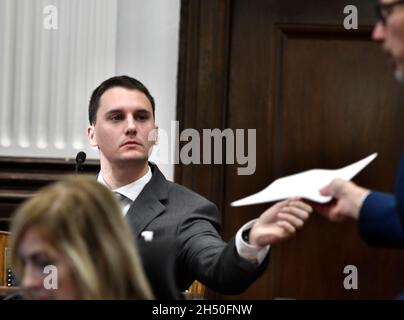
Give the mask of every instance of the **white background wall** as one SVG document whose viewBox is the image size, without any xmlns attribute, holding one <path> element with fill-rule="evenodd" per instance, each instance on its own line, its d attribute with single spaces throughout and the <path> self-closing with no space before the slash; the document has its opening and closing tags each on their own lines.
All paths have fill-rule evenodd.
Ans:
<svg viewBox="0 0 404 320">
<path fill-rule="evenodd" d="M 170 122 L 176 119 L 176 93 L 180 12 L 180 0 L 119 0 L 118 4 L 116 66 L 116 73 L 132 76 L 144 83 L 156 100 L 156 122 L 160 129 L 170 132 Z M 172 164 L 159 163 L 160 168 L 168 179 L 172 180 L 174 168 Z M 174 152 L 174 141 L 170 141 L 169 152 Z M 153 154 L 150 160 L 159 161 Z"/>
</svg>

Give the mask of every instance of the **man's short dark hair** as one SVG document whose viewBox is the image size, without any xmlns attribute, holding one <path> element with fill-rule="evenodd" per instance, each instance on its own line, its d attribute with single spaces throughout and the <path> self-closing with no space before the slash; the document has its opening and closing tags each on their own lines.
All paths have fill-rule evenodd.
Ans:
<svg viewBox="0 0 404 320">
<path fill-rule="evenodd" d="M 153 118 L 155 114 L 155 104 L 154 99 L 151 95 L 147 88 L 139 81 L 131 77 L 123 75 L 125 76 L 118 76 L 112 77 L 106 80 L 99 85 L 93 92 L 90 99 L 88 113 L 89 111 L 89 119 L 90 125 L 95 124 L 96 120 L 96 116 L 99 106 L 100 99 L 103 93 L 109 89 L 116 87 L 122 87 L 131 90 L 136 90 L 140 91 L 146 95 L 150 102 L 152 106 L 153 114 Z"/>
</svg>

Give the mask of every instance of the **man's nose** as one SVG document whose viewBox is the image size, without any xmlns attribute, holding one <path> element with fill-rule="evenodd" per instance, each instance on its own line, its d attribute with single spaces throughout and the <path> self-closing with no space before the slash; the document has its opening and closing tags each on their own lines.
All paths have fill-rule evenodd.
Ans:
<svg viewBox="0 0 404 320">
<path fill-rule="evenodd" d="M 382 42 L 385 40 L 385 27 L 382 22 L 378 21 L 374 27 L 372 33 L 372 39 L 373 41 Z"/>
<path fill-rule="evenodd" d="M 128 117 L 126 123 L 126 131 L 127 135 L 129 133 L 134 133 L 136 130 L 136 123 L 134 118 L 132 117 Z"/>
<path fill-rule="evenodd" d="M 24 272 L 23 277 L 21 283 L 22 287 L 26 289 L 37 289 L 43 286 L 42 279 L 41 275 L 36 271 L 32 268 L 24 268 Z"/>
</svg>

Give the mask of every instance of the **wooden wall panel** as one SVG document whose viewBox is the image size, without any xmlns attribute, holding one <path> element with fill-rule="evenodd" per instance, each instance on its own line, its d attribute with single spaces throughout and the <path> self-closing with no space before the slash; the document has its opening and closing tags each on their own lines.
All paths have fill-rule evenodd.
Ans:
<svg viewBox="0 0 404 320">
<path fill-rule="evenodd" d="M 403 94 L 385 64 L 379 45 L 368 40 L 370 32 L 346 35 L 345 31 L 339 31 L 324 27 L 319 29 L 281 28 L 277 47 L 280 60 L 277 70 L 279 78 L 273 116 L 274 150 L 274 162 L 273 171 L 278 177 L 321 165 L 327 168 L 338 168 L 358 160 L 374 152 L 379 152 L 381 157 L 355 179 L 358 183 L 381 190 L 392 191 L 395 168 L 401 152 L 395 145 L 404 140 L 404 132 L 400 129 L 399 118 L 404 117 Z M 332 225 L 315 215 L 297 239 L 280 245 L 274 255 L 285 267 L 274 272 L 276 286 L 273 293 L 298 298 L 321 298 L 325 296 L 332 298 L 374 298 L 393 297 L 403 285 L 397 278 L 404 261 L 397 251 L 369 249 L 359 237 L 355 222 Z M 344 267 L 350 264 L 358 268 L 360 280 L 360 291 L 348 291 L 343 287 Z M 380 90 L 380 82 L 390 89 L 387 95 Z M 387 262 L 391 271 L 389 275 L 384 274 Z M 312 279 L 292 286 L 300 279 Z"/>
<path fill-rule="evenodd" d="M 5 157 L 0 157 L 0 230 L 8 230 L 11 217 L 14 211 L 22 202 L 30 197 L 40 188 L 48 184 L 56 181 L 66 175 L 70 175 L 75 174 L 75 160 L 55 159 L 33 158 Z M 99 169 L 99 162 L 95 160 L 87 160 L 83 166 L 83 170 L 78 174 L 86 174 L 95 176 Z"/>
<path fill-rule="evenodd" d="M 7 285 L 7 268 L 6 253 L 6 249 L 8 245 L 8 240 L 9 236 L 8 232 L 0 231 L 0 287 L 8 286 Z"/>
<path fill-rule="evenodd" d="M 257 165 L 255 174 L 250 176 L 237 176 L 237 165 L 209 166 L 195 165 L 191 166 L 179 165 L 176 169 L 176 180 L 201 193 L 216 203 L 222 211 L 223 237 L 229 240 L 243 223 L 259 215 L 268 205 L 230 208 L 230 202 L 261 190 L 276 178 L 312 168 L 338 168 L 360 159 L 374 152 L 379 152 L 378 159 L 354 180 L 360 184 L 383 191 L 393 191 L 394 175 L 404 136 L 399 120 L 404 118 L 403 91 L 396 82 L 378 44 L 371 41 L 370 36 L 375 17 L 373 3 L 365 0 L 328 2 L 322 1 L 265 0 L 203 1 L 183 0 L 178 95 L 178 114 L 181 128 L 193 127 L 199 130 L 206 128 L 256 129 Z M 402 251 L 368 247 L 359 236 L 355 222 L 332 224 L 316 214 L 294 239 L 273 247 L 270 266 L 263 276 L 238 298 L 249 299 L 271 299 L 281 297 L 301 299 L 390 299 L 402 288 L 401 271 L 404 264 Z M 344 290 L 343 285 L 343 267 L 349 264 L 357 265 L 359 273 L 359 290 Z M 344 8 L 348 4 L 357 6 L 359 14 L 359 30 L 343 30 Z M 221 13 L 206 21 L 201 13 L 222 5 Z M 220 29 L 207 28 L 205 23 L 213 24 Z M 216 51 L 207 50 L 207 44 Z M 224 299 L 235 297 L 217 296 Z M 217 61 L 228 61 L 218 65 Z M 221 37 L 216 34 L 219 29 Z"/>
</svg>

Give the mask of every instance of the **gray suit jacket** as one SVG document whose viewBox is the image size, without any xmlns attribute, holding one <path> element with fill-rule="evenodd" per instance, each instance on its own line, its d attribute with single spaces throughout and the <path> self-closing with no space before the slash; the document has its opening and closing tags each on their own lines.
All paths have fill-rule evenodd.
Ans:
<svg viewBox="0 0 404 320">
<path fill-rule="evenodd" d="M 268 263 L 268 257 L 258 266 L 243 259 L 237 254 L 234 237 L 229 243 L 225 243 L 219 234 L 220 226 L 220 215 L 216 206 L 208 200 L 184 187 L 166 180 L 156 165 L 149 163 L 152 171 L 152 177 L 130 208 L 126 216 L 136 237 L 140 237 L 141 233 L 146 230 L 154 232 L 154 239 L 170 239 L 177 244 L 170 248 L 162 248 L 160 253 L 161 259 L 161 268 L 165 268 L 164 262 L 175 256 L 175 277 L 179 290 L 186 290 L 194 280 L 198 280 L 215 291 L 226 294 L 237 294 L 242 292 L 263 273 Z M 147 257 L 147 251 L 143 249 L 142 256 L 146 270 L 148 266 L 148 261 L 156 261 L 155 257 Z"/>
</svg>

